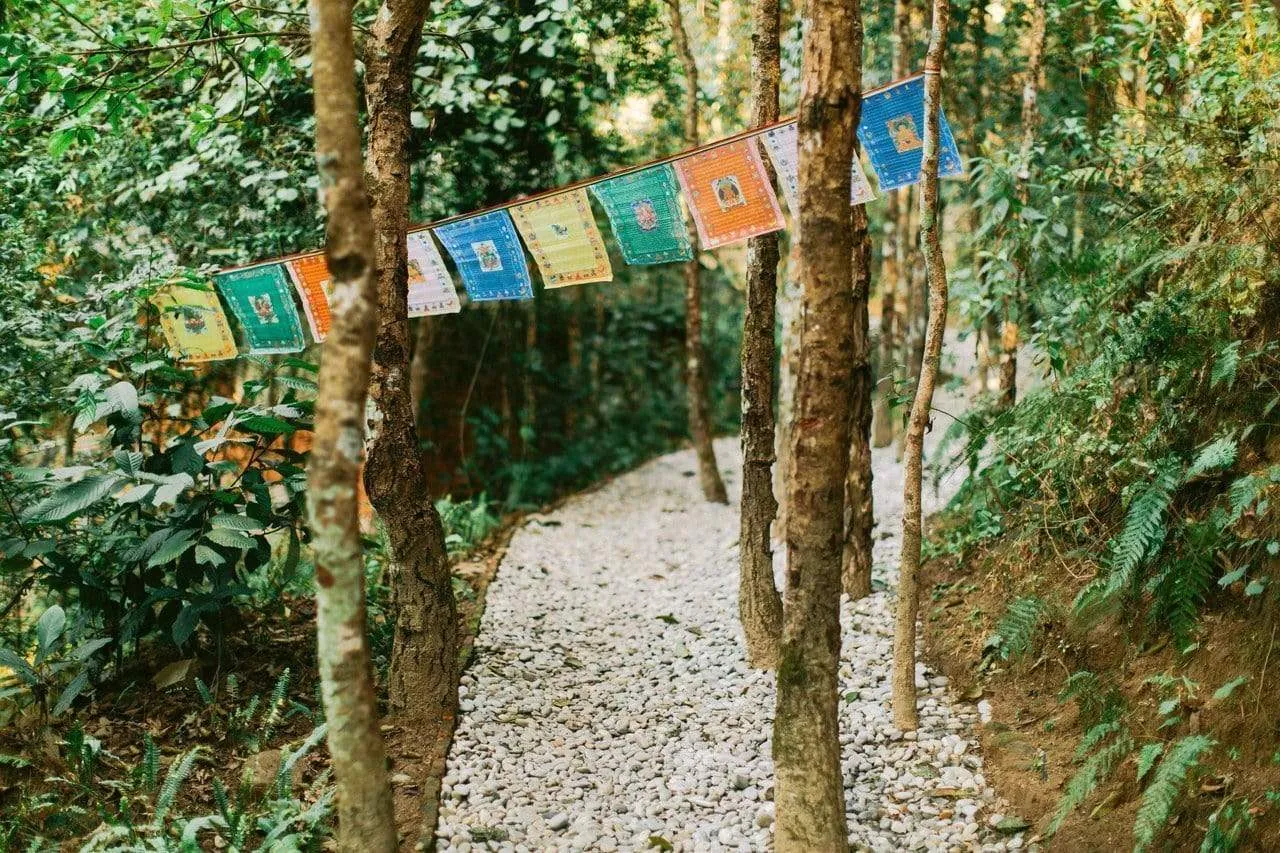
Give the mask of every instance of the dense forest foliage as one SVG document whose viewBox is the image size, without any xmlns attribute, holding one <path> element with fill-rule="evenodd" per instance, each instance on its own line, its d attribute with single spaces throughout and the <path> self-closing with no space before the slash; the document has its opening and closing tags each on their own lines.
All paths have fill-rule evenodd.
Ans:
<svg viewBox="0 0 1280 853">
<path fill-rule="evenodd" d="M 1265 849 L 1280 833 L 1277 624 L 1280 356 L 1280 7 L 1247 0 L 955 0 L 947 36 L 942 102 L 968 166 L 964 179 L 942 181 L 940 222 L 952 285 L 947 346 L 977 349 L 981 393 L 966 413 L 934 411 L 932 429 L 945 432 L 935 476 L 958 467 L 966 480 L 927 538 L 922 614 L 930 654 L 976 697 L 996 695 L 1026 758 L 994 731 L 983 746 L 1008 752 L 996 784 L 1025 791 L 1020 805 L 1050 849 L 1096 849 L 1106 842 L 1203 850 Z M 315 573 L 306 518 L 306 473 L 321 351 L 185 366 L 167 355 L 152 295 L 176 282 L 203 289 L 218 268 L 323 246 L 307 7 L 288 0 L 0 1 L 0 674 L 0 849 L 201 849 L 320 849 L 333 833 L 333 797 L 311 627 Z M 474 563 L 510 520 L 685 442 L 685 302 L 680 267 L 614 264 L 613 284 L 538 291 L 534 301 L 468 305 L 459 315 L 412 320 L 411 380 L 417 437 L 452 559 Z M 646 0 L 452 0 L 432 5 L 413 70 L 409 219 L 420 223 L 483 207 L 684 149 L 681 69 L 665 4 Z M 925 348 L 926 285 L 916 189 L 902 189 L 868 206 L 878 446 L 899 441 Z M 719 138 L 750 126 L 751 6 L 713 0 L 682 7 L 698 69 L 702 135 Z M 737 432 L 746 258 L 732 249 L 700 253 L 709 402 L 717 434 Z M 864 89 L 924 67 L 930 10 L 918 0 L 864 5 Z M 395 629 L 386 532 L 368 517 L 365 557 L 373 661 L 385 681 Z M 781 447 L 797 356 L 793 234 L 783 239 L 777 326 Z M 803 9 L 782 4 L 782 112 L 800 101 Z M 363 0 L 354 9 L 358 75 L 379 7 Z M 483 590 L 459 570 L 452 589 L 473 629 Z"/>
</svg>

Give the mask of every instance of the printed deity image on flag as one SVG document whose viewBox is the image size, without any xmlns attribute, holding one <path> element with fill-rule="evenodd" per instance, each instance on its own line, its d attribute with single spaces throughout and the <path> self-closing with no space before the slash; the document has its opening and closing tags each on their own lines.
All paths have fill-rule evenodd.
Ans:
<svg viewBox="0 0 1280 853">
<path fill-rule="evenodd" d="M 923 151 L 924 116 L 924 77 L 918 76 L 864 97 L 858 135 L 875 172 L 882 192 L 914 184 L 920 180 Z M 944 113 L 939 112 L 939 177 L 955 177 L 963 174 L 964 166 L 954 138 Z"/>
<path fill-rule="evenodd" d="M 412 317 L 458 313 L 461 309 L 461 304 L 452 279 L 429 232 L 422 231 L 407 234 L 408 279 L 407 284 L 407 316 Z"/>
<path fill-rule="evenodd" d="M 173 358 L 190 363 L 204 362 L 234 358 L 238 351 L 230 326 L 216 294 L 211 289 L 198 289 L 171 283 L 157 291 L 150 300 L 159 312 L 161 327 Z"/>
<path fill-rule="evenodd" d="M 606 180 L 592 187 L 592 192 L 604 208 L 627 265 L 641 265 L 690 260 L 694 255 L 680 205 L 678 185 L 671 167 L 665 164 Z"/>
<path fill-rule="evenodd" d="M 273 354 L 299 352 L 305 347 L 305 341 L 300 320 L 292 299 L 288 280 L 281 264 L 272 264 L 220 273 L 215 278 L 216 284 L 243 330 L 250 354 Z"/>
<path fill-rule="evenodd" d="M 328 270 L 324 254 L 316 254 L 290 260 L 285 264 L 301 300 L 304 313 L 314 341 L 321 344 L 326 338 L 331 326 L 331 316 L 329 307 L 328 296 L 332 286 L 332 278 Z"/>
<path fill-rule="evenodd" d="M 798 215 L 798 135 L 796 123 L 792 122 L 766 131 L 757 137 L 772 162 L 785 198 L 793 215 Z M 852 205 L 864 204 L 874 200 L 876 196 L 864 172 L 859 159 L 855 156 L 851 171 L 851 190 L 850 197 Z"/>
<path fill-rule="evenodd" d="M 750 139 L 744 139 L 678 160 L 675 169 L 697 228 L 702 248 L 709 249 L 779 230 L 784 227 L 779 205 L 758 150 Z"/>
<path fill-rule="evenodd" d="M 533 297 L 532 283 L 521 246 L 511 218 L 506 211 L 499 210 L 437 227 L 433 231 L 457 266 L 463 285 L 472 301 L 486 301 L 508 299 L 528 299 Z"/>
<path fill-rule="evenodd" d="M 603 241 L 597 228 L 585 189 L 578 189 L 518 205 L 511 210 L 512 219 L 537 265 L 547 287 L 552 288 L 592 282 L 612 281 L 613 273 Z"/>
</svg>

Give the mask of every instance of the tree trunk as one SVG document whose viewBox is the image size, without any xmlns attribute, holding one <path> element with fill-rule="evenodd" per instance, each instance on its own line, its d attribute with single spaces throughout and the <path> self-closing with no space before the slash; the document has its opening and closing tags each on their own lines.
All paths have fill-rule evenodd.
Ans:
<svg viewBox="0 0 1280 853">
<path fill-rule="evenodd" d="M 327 738 L 337 789 L 340 848 L 393 852 L 397 845 L 384 745 L 381 737 L 366 625 L 364 564 L 361 546 L 357 493 L 377 299 L 372 218 L 362 170 L 361 141 L 356 99 L 351 0 L 313 0 L 311 8 L 312 64 L 315 91 L 316 155 L 327 214 L 326 257 L 333 279 L 333 325 L 324 350 L 315 409 L 315 434 L 308 473 L 309 509 L 317 593 L 317 654 L 328 729 Z"/>
<path fill-rule="evenodd" d="M 870 288 L 871 247 L 867 213 L 864 205 L 856 205 L 851 210 L 853 248 L 852 271 L 854 310 L 853 376 L 849 464 L 844 493 L 844 533 L 842 575 L 842 589 L 853 601 L 871 594 L 872 568 L 872 532 L 874 524 L 872 481 L 872 462 L 870 436 L 872 417 L 872 377 L 870 360 L 869 319 L 868 303 Z M 861 56 L 862 30 L 860 19 L 857 23 L 857 46 L 853 55 Z"/>
<path fill-rule="evenodd" d="M 766 669 L 775 668 L 782 625 L 782 602 L 774 581 L 771 529 L 778 507 L 772 484 L 772 468 L 775 457 L 774 381 L 777 274 L 780 257 L 778 233 L 751 238 L 747 243 L 746 295 L 741 350 L 741 440 L 743 471 L 740 517 L 739 561 L 740 565 L 739 608 L 749 665 Z M 778 0 L 757 0 L 753 5 L 752 126 L 759 126 L 777 121 L 779 110 L 780 49 L 779 40 L 780 13 Z"/>
<path fill-rule="evenodd" d="M 838 725 L 839 622 L 843 531 L 843 489 L 848 468 L 855 326 L 851 263 L 854 245 L 848 204 L 855 131 L 860 113 L 861 63 L 855 24 L 861 13 L 859 0 L 808 0 L 804 6 L 805 31 L 798 127 L 799 147 L 798 279 L 802 282 L 800 349 L 788 453 L 791 457 L 786 537 L 787 563 L 786 607 L 778 671 L 773 747 L 776 777 L 775 847 L 779 852 L 847 850 Z"/>
<path fill-rule="evenodd" d="M 892 191 L 887 194 L 883 229 L 881 275 L 882 312 L 881 319 L 880 363 L 876 409 L 874 447 L 885 447 L 892 444 L 896 432 L 895 413 L 892 399 L 896 392 L 895 378 L 900 374 L 899 344 L 904 335 L 903 323 L 905 318 L 897 313 L 897 304 L 900 294 L 905 296 L 905 233 L 903 215 L 909 203 L 909 190 Z M 892 33 L 892 76 L 899 80 L 909 73 L 912 53 L 909 40 L 911 35 L 910 16 L 911 8 L 909 0 L 895 0 Z"/>
<path fill-rule="evenodd" d="M 375 20 L 365 56 L 369 151 L 368 180 L 373 201 L 380 308 L 371 389 L 374 408 L 365 477 L 366 492 L 386 527 L 392 561 L 390 580 L 395 629 L 388 681 L 388 703 L 392 713 L 448 714 L 455 705 L 456 614 L 442 523 L 432 501 L 419 448 L 409 381 L 409 329 L 407 317 L 407 258 L 406 231 L 408 222 L 410 110 L 414 67 L 428 0 L 387 0 Z"/>
<path fill-rule="evenodd" d="M 925 67 L 925 116 L 920 215 L 928 293 L 928 318 L 922 369 L 909 416 L 905 440 L 903 531 L 892 672 L 892 705 L 895 724 L 901 730 L 914 730 L 918 725 L 915 678 L 916 625 L 918 610 L 918 574 L 921 561 L 922 519 L 921 499 L 923 446 L 941 357 L 947 310 L 948 288 L 940 238 L 941 223 L 938 213 L 938 161 L 941 80 L 949 14 L 949 0 L 933 0 L 933 21 Z"/>
<path fill-rule="evenodd" d="M 788 511 L 787 484 L 790 480 L 790 426 L 794 409 L 796 365 L 799 357 L 800 317 L 800 286 L 796 277 L 797 265 L 796 260 L 797 244 L 793 238 L 789 243 L 788 256 L 781 273 L 776 305 L 781 329 L 779 353 L 778 413 L 775 428 L 775 451 L 774 492 L 779 504 L 773 530 L 774 544 L 783 542 Z"/>
<path fill-rule="evenodd" d="M 1046 34 L 1046 0 L 1033 0 L 1031 28 L 1029 34 L 1027 72 L 1024 80 L 1021 114 L 1022 134 L 1018 170 L 1015 181 L 1015 193 L 1021 205 L 1026 206 L 1029 196 L 1030 167 L 1036 132 L 1039 122 L 1038 93 Z M 1000 383 L 999 398 L 1002 406 L 1011 407 L 1016 401 L 1017 353 L 1019 344 L 1021 315 L 1027 287 L 1027 270 L 1029 259 L 1024 246 L 1019 246 L 1016 255 L 1014 292 L 1003 299 L 1004 315 L 1000 360 Z"/>
<path fill-rule="evenodd" d="M 685 286 L 686 354 L 685 374 L 690 436 L 697 456 L 701 488 L 705 499 L 712 502 L 728 503 L 727 493 L 715 459 L 710 419 L 702 331 L 701 267 L 695 251 L 695 257 L 683 265 Z M 698 70 L 685 28 L 679 0 L 667 0 L 676 50 L 682 62 L 686 87 L 685 122 L 685 143 L 689 148 L 699 145 L 698 118 Z M 697 244 L 690 225 L 691 239 Z"/>
<path fill-rule="evenodd" d="M 410 396 L 419 442 L 426 438 L 426 421 L 423 411 L 429 379 L 430 357 L 438 327 L 437 323 L 430 317 L 418 318 L 410 367 Z"/>
</svg>

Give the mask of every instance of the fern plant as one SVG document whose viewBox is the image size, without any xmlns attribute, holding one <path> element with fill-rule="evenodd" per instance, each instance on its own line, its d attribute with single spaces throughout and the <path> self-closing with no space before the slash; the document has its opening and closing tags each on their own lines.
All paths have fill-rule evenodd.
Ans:
<svg viewBox="0 0 1280 853">
<path fill-rule="evenodd" d="M 1029 596 L 1016 599 L 1009 605 L 996 630 L 996 634 L 988 643 L 988 647 L 996 650 L 1003 660 L 1024 655 L 1030 650 L 1034 636 L 1042 624 L 1047 610 L 1047 604 L 1039 597 Z"/>
<path fill-rule="evenodd" d="M 1215 746 L 1215 741 L 1208 736 L 1196 734 L 1184 737 L 1169 747 L 1163 759 L 1156 769 L 1151 782 L 1145 790 L 1134 822 L 1135 852 L 1140 853 L 1152 845 L 1169 818 L 1178 799 L 1186 788 L 1188 778 L 1199 765 L 1201 757 Z"/>
<path fill-rule="evenodd" d="M 1133 750 L 1134 742 L 1130 731 L 1115 721 L 1108 721 L 1096 725 L 1087 732 L 1077 754 L 1078 759 L 1096 746 L 1096 750 L 1084 757 L 1080 768 L 1068 782 L 1063 796 L 1046 830 L 1047 835 L 1056 834 L 1069 815 L 1089 798 L 1099 785 L 1104 782 Z"/>
</svg>

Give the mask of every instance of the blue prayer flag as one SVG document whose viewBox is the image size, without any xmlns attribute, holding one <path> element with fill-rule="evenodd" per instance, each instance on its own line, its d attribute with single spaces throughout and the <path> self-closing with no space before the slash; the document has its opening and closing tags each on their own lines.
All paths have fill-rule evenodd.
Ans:
<svg viewBox="0 0 1280 853">
<path fill-rule="evenodd" d="M 881 191 L 887 191 L 917 183 L 921 178 L 921 171 L 924 125 L 924 76 L 918 76 L 864 97 L 858 131 L 858 136 L 876 173 Z M 939 148 L 939 177 L 951 177 L 963 174 L 963 163 L 947 120 L 940 109 Z"/>
<path fill-rule="evenodd" d="M 504 209 L 434 228 L 434 232 L 454 260 L 466 290 L 472 301 L 483 301 L 509 299 L 529 299 L 533 297 L 532 283 L 522 247 L 510 216 Z"/>
</svg>

